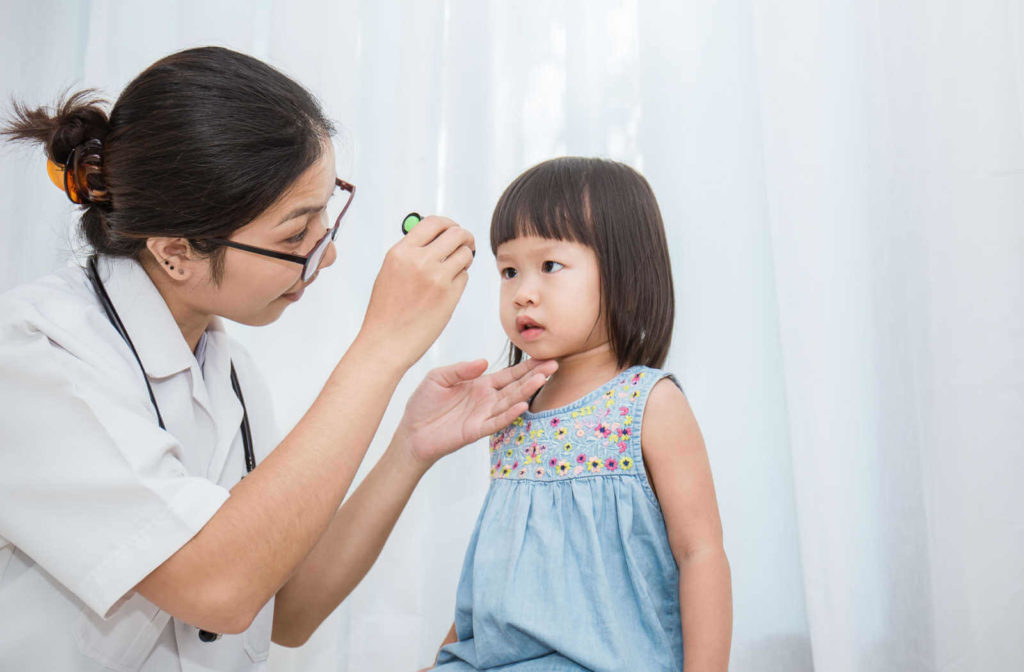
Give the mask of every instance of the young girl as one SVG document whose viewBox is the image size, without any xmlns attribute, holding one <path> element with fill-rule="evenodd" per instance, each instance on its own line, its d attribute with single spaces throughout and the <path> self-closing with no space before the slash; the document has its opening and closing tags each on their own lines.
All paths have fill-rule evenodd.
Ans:
<svg viewBox="0 0 1024 672">
<path fill-rule="evenodd" d="M 647 180 L 627 166 L 610 161 L 569 157 L 543 162 L 518 177 L 501 196 L 492 218 L 491 243 L 501 277 L 500 312 L 502 325 L 512 342 L 510 361 L 517 364 L 523 357 L 557 360 L 559 368 L 532 399 L 529 410 L 490 440 L 492 483 L 468 548 L 458 589 L 455 623 L 438 657 L 435 671 L 489 670 L 702 671 L 726 671 L 732 630 L 730 575 L 708 459 L 698 425 L 675 378 L 663 369 L 673 325 L 673 289 L 663 223 Z"/>
</svg>

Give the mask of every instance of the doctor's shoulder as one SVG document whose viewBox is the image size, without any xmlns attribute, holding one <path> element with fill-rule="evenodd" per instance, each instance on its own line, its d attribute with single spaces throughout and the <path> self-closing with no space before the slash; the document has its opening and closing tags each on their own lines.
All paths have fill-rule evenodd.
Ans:
<svg viewBox="0 0 1024 672">
<path fill-rule="evenodd" d="M 130 370 L 131 365 L 120 351 L 120 339 L 108 321 L 81 267 L 76 265 L 67 267 L 0 293 L 0 375 L 5 367 L 5 361 L 17 360 L 26 357 L 69 356 L 92 364 L 101 370 Z"/>
</svg>

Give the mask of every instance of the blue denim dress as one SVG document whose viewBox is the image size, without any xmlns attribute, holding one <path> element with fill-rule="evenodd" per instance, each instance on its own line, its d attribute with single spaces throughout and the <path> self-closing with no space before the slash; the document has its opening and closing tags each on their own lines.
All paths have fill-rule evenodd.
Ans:
<svg viewBox="0 0 1024 672">
<path fill-rule="evenodd" d="M 652 386 L 668 372 L 640 366 L 630 368 L 569 406 L 536 413 L 527 412 L 490 439 L 492 482 L 468 548 L 457 592 L 455 625 L 459 641 L 442 648 L 436 670 L 446 672 L 481 670 L 633 672 L 679 672 L 683 664 L 678 571 L 668 540 L 662 513 L 645 474 L 640 439 L 644 407 Z"/>
</svg>

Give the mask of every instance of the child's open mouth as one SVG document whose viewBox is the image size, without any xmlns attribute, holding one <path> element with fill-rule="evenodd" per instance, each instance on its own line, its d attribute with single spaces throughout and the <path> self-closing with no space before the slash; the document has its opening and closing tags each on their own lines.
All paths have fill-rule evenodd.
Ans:
<svg viewBox="0 0 1024 672">
<path fill-rule="evenodd" d="M 544 332 L 544 327 L 531 318 L 521 316 L 517 318 L 516 323 L 517 329 L 524 340 L 531 341 L 539 337 Z"/>
</svg>

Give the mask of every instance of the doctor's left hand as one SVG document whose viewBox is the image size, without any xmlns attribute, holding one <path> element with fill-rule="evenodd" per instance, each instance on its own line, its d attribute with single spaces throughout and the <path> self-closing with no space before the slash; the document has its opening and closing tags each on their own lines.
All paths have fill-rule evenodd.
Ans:
<svg viewBox="0 0 1024 672">
<path fill-rule="evenodd" d="M 531 359 L 488 375 L 483 375 L 488 361 L 481 359 L 438 368 L 430 371 L 409 399 L 396 435 L 403 435 L 412 454 L 426 468 L 445 455 L 505 427 L 528 408 L 527 401 L 557 368 L 557 362 Z"/>
</svg>

